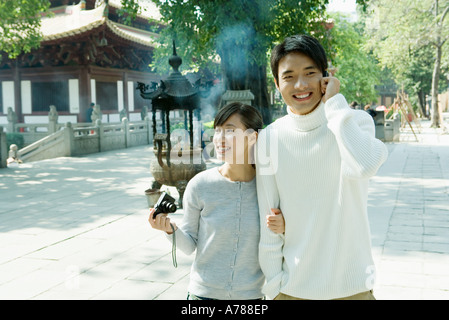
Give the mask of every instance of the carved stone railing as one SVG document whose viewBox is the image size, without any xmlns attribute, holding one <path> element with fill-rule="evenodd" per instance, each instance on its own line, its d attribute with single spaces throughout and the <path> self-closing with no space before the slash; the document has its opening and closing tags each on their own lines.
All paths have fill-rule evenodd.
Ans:
<svg viewBox="0 0 449 320">
<path fill-rule="evenodd" d="M 151 144 L 153 140 L 152 134 L 152 123 L 147 117 L 144 121 L 132 122 L 130 123 L 125 117 L 121 123 L 111 124 L 102 124 L 99 119 L 92 126 L 92 124 L 75 127 L 69 122 L 60 130 L 43 138 L 40 140 L 18 151 L 18 156 L 22 161 L 27 162 L 66 156 L 77 156 L 100 152 L 127 148 L 135 146 Z"/>
<path fill-rule="evenodd" d="M 62 130 L 47 136 L 42 139 L 31 144 L 19 150 L 18 153 L 19 159 L 25 162 L 35 161 L 60 157 L 69 156 L 71 155 L 70 140 L 69 133 L 67 127 Z"/>
<path fill-rule="evenodd" d="M 147 118 L 143 121 L 134 122 L 130 123 L 125 117 L 122 122 L 117 124 L 104 124 L 99 120 L 97 120 L 94 126 L 72 128 L 73 144 L 72 155 L 81 155 L 112 150 L 127 148 L 140 145 L 144 145 L 152 143 L 152 124 Z"/>
<path fill-rule="evenodd" d="M 8 109 L 8 122 L 6 128 L 6 132 L 13 132 L 21 134 L 24 140 L 24 146 L 27 146 L 45 137 L 62 129 L 65 125 L 61 123 L 58 123 L 58 114 L 54 106 L 50 106 L 50 111 L 48 114 L 48 122 L 39 124 L 21 123 L 17 123 L 17 116 L 10 106 Z M 104 130 L 104 132 L 111 133 L 111 135 L 106 138 L 112 140 L 116 139 L 117 141 L 121 139 L 117 137 L 115 138 L 112 137 L 112 131 L 117 132 L 118 129 L 122 124 L 130 126 L 130 129 L 124 131 L 130 131 L 134 133 L 125 137 L 127 138 L 126 145 L 142 145 L 142 140 L 149 140 L 148 132 L 152 132 L 147 130 L 148 123 L 143 120 L 125 124 L 123 122 L 103 124 Z M 95 122 L 89 122 L 87 123 L 73 123 L 72 126 L 75 129 L 89 128 L 95 132 Z M 181 114 L 175 115 L 171 119 L 172 123 L 182 122 L 185 120 Z M 158 118 L 157 123 L 159 129 L 162 125 L 162 120 Z M 84 135 L 83 132 L 88 132 L 88 130 L 80 130 L 77 135 Z M 125 145 L 123 140 L 120 144 Z M 105 148 L 110 148 L 106 144 Z"/>
<path fill-rule="evenodd" d="M 18 117 L 11 107 L 8 107 L 7 118 L 8 122 L 6 128 L 8 133 L 20 133 L 23 137 L 25 147 L 26 146 L 31 144 L 47 136 L 60 130 L 64 125 L 62 124 L 58 124 L 58 114 L 55 106 L 51 105 L 49 108 L 50 110 L 48 114 L 48 122 L 46 123 L 35 124 L 23 123 L 18 123 L 17 120 Z"/>
<path fill-rule="evenodd" d="M 22 161 L 34 161 L 64 156 L 75 156 L 148 144 L 152 143 L 153 137 L 152 122 L 148 121 L 147 107 L 145 107 L 141 116 L 146 118 L 141 121 L 131 122 L 121 116 L 122 121 L 118 123 L 109 123 L 103 124 L 99 119 L 92 123 L 67 123 L 66 125 L 58 123 L 58 114 L 56 106 L 49 106 L 48 123 L 35 124 L 23 123 L 18 123 L 18 118 L 12 107 L 9 107 L 7 117 L 8 122 L 6 128 L 7 133 L 19 133 L 23 138 L 25 147 L 18 151 L 17 154 Z M 9 151 L 2 150 L 7 148 L 6 137 L 2 127 L 0 127 L 0 167 L 6 167 Z M 172 119 L 173 123 L 184 122 L 184 116 L 175 113 Z M 158 119 L 156 124 L 159 129 L 162 125 L 162 120 Z M 97 111 L 101 116 L 101 111 Z"/>
<path fill-rule="evenodd" d="M 24 139 L 24 145 L 27 146 L 61 129 L 65 124 L 55 124 L 52 130 L 49 123 L 45 124 L 34 124 L 18 123 L 13 127 L 15 128 L 14 132 L 20 133 Z"/>
</svg>

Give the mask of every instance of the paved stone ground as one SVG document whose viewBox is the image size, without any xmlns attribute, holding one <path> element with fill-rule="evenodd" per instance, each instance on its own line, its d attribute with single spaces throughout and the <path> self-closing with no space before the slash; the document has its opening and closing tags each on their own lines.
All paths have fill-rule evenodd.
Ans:
<svg viewBox="0 0 449 320">
<path fill-rule="evenodd" d="M 153 181 L 148 169 L 153 150 L 149 146 L 145 146 L 75 158 L 61 158 L 24 164 L 0 170 L 0 299 L 185 299 L 190 267 L 193 257 L 177 252 L 178 269 L 173 267 L 171 259 L 171 246 L 162 233 L 151 229 L 147 221 L 147 205 L 144 192 Z M 388 159 L 370 183 L 369 214 L 377 273 L 375 292 L 377 299 L 449 299 L 449 155 L 449 136 L 428 128 L 428 123 L 424 121 L 419 143 L 414 141 L 414 137 L 408 130 L 401 135 L 401 143 L 387 143 L 390 153 Z M 173 215 L 175 222 L 183 218 L 181 210 Z M 176 189 L 170 188 L 171 192 L 176 195 Z"/>
<path fill-rule="evenodd" d="M 380 299 L 449 299 L 449 136 L 439 130 L 429 129 L 429 122 L 422 122 L 423 130 L 418 136 L 420 142 L 416 142 L 413 134 L 408 129 L 401 137 L 401 143 L 387 145 L 390 152 L 388 160 L 371 181 L 370 190 L 369 213 L 377 271 L 377 281 L 375 289 L 376 297 Z"/>
</svg>

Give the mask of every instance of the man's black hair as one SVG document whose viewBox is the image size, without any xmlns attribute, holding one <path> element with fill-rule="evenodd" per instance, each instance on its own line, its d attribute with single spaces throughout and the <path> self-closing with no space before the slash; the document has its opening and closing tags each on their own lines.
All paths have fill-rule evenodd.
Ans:
<svg viewBox="0 0 449 320">
<path fill-rule="evenodd" d="M 279 79 L 278 75 L 279 65 L 280 60 L 288 54 L 294 52 L 298 52 L 304 54 L 312 59 L 325 77 L 328 64 L 326 54 L 321 44 L 314 37 L 307 35 L 295 35 L 286 38 L 282 43 L 276 46 L 272 49 L 271 58 L 271 69 L 274 77 L 279 84 Z"/>
</svg>

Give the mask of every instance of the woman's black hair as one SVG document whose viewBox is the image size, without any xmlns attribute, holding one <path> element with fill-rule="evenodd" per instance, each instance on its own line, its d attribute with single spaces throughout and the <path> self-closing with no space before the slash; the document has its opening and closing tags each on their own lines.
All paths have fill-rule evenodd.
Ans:
<svg viewBox="0 0 449 320">
<path fill-rule="evenodd" d="M 241 121 L 247 129 L 252 129 L 256 132 L 263 128 L 263 122 L 261 114 L 256 108 L 249 105 L 238 102 L 233 102 L 226 105 L 219 110 L 215 117 L 214 124 L 214 129 L 218 126 L 222 126 L 232 115 L 237 114 L 240 116 Z"/>
<path fill-rule="evenodd" d="M 328 64 L 326 54 L 321 44 L 314 37 L 307 35 L 295 35 L 286 38 L 281 44 L 277 45 L 272 49 L 270 62 L 273 75 L 277 83 L 279 83 L 279 79 L 278 75 L 279 65 L 280 60 L 288 54 L 294 52 L 298 52 L 304 54 L 312 59 L 325 77 Z"/>
</svg>

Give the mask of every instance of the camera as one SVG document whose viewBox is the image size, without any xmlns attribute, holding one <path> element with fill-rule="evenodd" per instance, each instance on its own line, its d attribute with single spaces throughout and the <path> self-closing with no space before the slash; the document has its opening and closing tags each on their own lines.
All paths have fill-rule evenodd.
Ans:
<svg viewBox="0 0 449 320">
<path fill-rule="evenodd" d="M 161 213 L 174 213 L 177 209 L 176 205 L 175 204 L 175 199 L 169 195 L 165 192 L 163 192 L 154 206 L 155 212 L 153 216 L 154 217 Z"/>
</svg>

